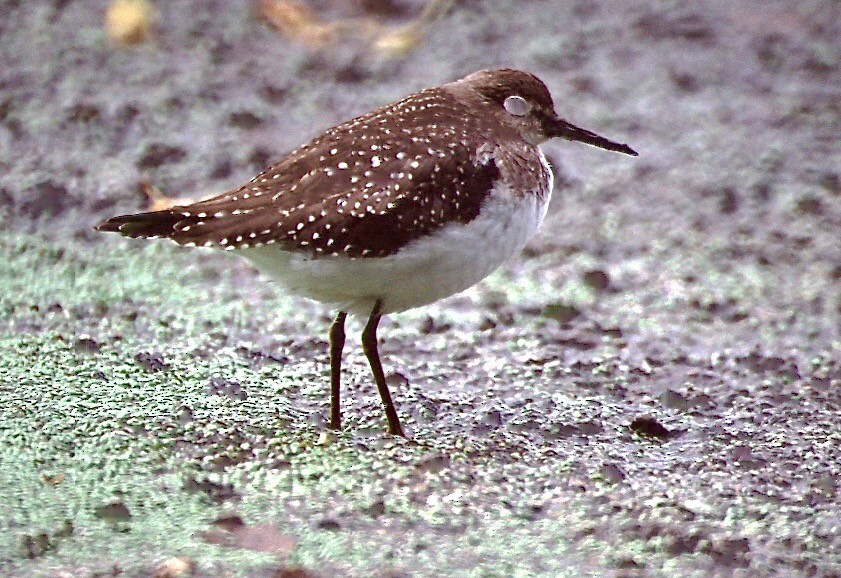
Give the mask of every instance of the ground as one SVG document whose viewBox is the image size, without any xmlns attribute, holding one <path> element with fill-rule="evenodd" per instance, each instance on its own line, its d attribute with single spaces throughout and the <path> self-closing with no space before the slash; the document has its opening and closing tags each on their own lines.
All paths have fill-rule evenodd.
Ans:
<svg viewBox="0 0 841 578">
<path fill-rule="evenodd" d="M 160 4 L 148 41 L 128 48 L 109 40 L 103 25 L 107 2 L 4 1 L 0 23 L 0 280 L 0 575 L 13 576 L 195 575 L 200 576 L 837 576 L 841 572 L 841 4 L 834 0 L 620 2 L 611 0 L 459 2 L 414 51 L 399 57 L 373 56 L 359 40 L 318 48 L 291 41 L 263 22 L 247 2 L 179 0 Z M 523 255 L 469 292 L 387 320 L 381 326 L 381 354 L 410 441 L 384 436 L 384 420 L 358 340 L 359 323 L 351 324 L 346 358 L 343 432 L 328 434 L 327 333 L 331 311 L 285 294 L 231 255 L 93 233 L 102 218 L 145 207 L 138 183 L 145 177 L 172 196 L 201 196 L 237 186 L 323 128 L 415 91 L 485 67 L 524 67 L 545 79 L 562 117 L 637 148 L 638 159 L 561 141 L 544 145 L 558 177 L 550 216 Z M 367 13 L 397 26 L 422 10 L 419 2 L 323 2 L 314 5 L 329 20 Z"/>
</svg>

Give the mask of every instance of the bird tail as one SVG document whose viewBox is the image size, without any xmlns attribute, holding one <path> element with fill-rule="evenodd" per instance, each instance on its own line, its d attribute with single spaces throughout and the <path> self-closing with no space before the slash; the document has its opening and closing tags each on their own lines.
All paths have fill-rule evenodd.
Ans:
<svg viewBox="0 0 841 578">
<path fill-rule="evenodd" d="M 137 238 L 165 238 L 185 246 L 215 246 L 231 250 L 237 247 L 249 245 L 256 236 L 256 232 L 265 229 L 261 223 L 266 219 L 262 211 L 248 212 L 223 211 L 209 212 L 214 206 L 204 203 L 187 206 L 178 206 L 162 210 L 116 216 L 106 220 L 94 228 L 98 231 L 115 232 L 128 237 Z M 242 231 L 255 231 L 249 234 Z"/>
<path fill-rule="evenodd" d="M 183 213 L 172 209 L 116 216 L 108 219 L 96 226 L 94 230 L 106 232 L 116 232 L 128 237 L 137 238 L 171 238 L 178 230 L 177 225 L 187 218 Z"/>
</svg>

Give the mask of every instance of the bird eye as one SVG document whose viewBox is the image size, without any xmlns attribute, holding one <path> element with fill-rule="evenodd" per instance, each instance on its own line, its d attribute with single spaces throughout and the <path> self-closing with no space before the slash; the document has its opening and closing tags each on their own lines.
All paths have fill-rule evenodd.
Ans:
<svg viewBox="0 0 841 578">
<path fill-rule="evenodd" d="M 513 95 L 506 98 L 503 104 L 504 107 L 507 112 L 515 116 L 524 116 L 528 112 L 530 107 L 527 101 L 522 97 L 517 95 Z"/>
</svg>

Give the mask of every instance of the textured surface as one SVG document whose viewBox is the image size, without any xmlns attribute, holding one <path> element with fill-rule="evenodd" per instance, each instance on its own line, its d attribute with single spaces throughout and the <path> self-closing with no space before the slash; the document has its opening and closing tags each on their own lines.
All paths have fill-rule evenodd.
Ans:
<svg viewBox="0 0 841 578">
<path fill-rule="evenodd" d="M 663 2 L 464 2 L 417 52 L 402 61 L 369 65 L 353 46 L 325 54 L 306 53 L 255 21 L 244 2 L 165 2 L 151 42 L 127 51 L 110 46 L 99 26 L 106 2 L 4 2 L 0 22 L 0 280 L 0 574 L 14 576 L 149 575 L 164 559 L 189 558 L 200 576 L 269 576 L 294 564 L 320 576 L 398 575 L 832 576 L 841 573 L 839 524 L 841 375 L 841 185 L 840 4 L 828 1 Z M 229 191 L 321 130 L 411 92 L 490 66 L 516 66 L 545 78 L 561 115 L 600 133 L 623 136 L 642 153 L 637 160 L 566 142 L 544 147 L 559 176 L 550 215 L 522 257 L 469 292 L 426 308 L 390 317 L 381 327 L 387 374 L 413 444 L 385 439 L 376 394 L 352 323 L 348 329 L 345 434 L 321 437 L 328 414 L 326 332 L 332 317 L 314 304 L 288 298 L 231 255 L 96 235 L 90 228 L 104 217 L 145 208 L 136 186 L 143 173 L 172 195 Z"/>
</svg>

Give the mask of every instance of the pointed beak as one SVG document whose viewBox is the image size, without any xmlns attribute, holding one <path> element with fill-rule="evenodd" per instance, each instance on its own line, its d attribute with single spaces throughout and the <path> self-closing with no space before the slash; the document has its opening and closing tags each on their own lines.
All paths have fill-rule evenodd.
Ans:
<svg viewBox="0 0 841 578">
<path fill-rule="evenodd" d="M 606 150 L 618 152 L 633 156 L 638 156 L 638 153 L 626 144 L 622 144 L 611 140 L 585 129 L 578 127 L 555 115 L 545 120 L 544 126 L 547 136 L 551 138 L 557 137 L 569 140 L 583 142 Z"/>
</svg>

